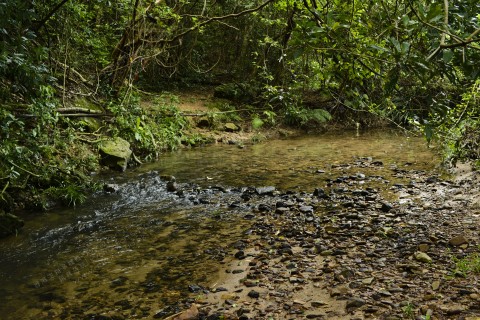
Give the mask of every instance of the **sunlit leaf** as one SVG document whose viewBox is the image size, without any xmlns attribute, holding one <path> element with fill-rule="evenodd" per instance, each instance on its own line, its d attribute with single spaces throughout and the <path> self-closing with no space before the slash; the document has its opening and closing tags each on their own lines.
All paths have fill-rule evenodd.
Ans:
<svg viewBox="0 0 480 320">
<path fill-rule="evenodd" d="M 263 126 L 264 123 L 265 122 L 258 117 L 255 117 L 252 121 L 252 126 L 254 129 L 258 129 Z"/>
</svg>

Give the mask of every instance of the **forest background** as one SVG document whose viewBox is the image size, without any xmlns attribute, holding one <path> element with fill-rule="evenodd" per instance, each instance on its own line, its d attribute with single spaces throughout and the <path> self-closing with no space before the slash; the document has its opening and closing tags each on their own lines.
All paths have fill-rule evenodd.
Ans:
<svg viewBox="0 0 480 320">
<path fill-rule="evenodd" d="M 311 128 L 330 120 L 372 125 L 377 118 L 405 128 L 421 130 L 429 143 L 434 138 L 442 147 L 446 165 L 468 160 L 479 166 L 480 108 L 480 4 L 477 0 L 441 1 L 400 0 L 360 1 L 318 0 L 247 0 L 243 1 L 223 0 L 69 0 L 19 1 L 0 1 L 0 192 L 0 211 L 11 212 L 23 208 L 47 208 L 57 202 L 73 205 L 86 199 L 86 194 L 96 187 L 90 173 L 99 169 L 98 145 L 107 139 L 119 137 L 130 143 L 136 161 L 153 160 L 163 151 L 175 148 L 182 143 L 192 145 L 202 141 L 202 137 L 187 134 L 188 122 L 175 106 L 176 97 L 168 92 L 206 86 L 215 88 L 215 96 L 230 100 L 219 111 L 247 121 L 254 128 L 284 125 Z M 149 100 L 151 108 L 141 107 L 144 100 Z"/>
</svg>

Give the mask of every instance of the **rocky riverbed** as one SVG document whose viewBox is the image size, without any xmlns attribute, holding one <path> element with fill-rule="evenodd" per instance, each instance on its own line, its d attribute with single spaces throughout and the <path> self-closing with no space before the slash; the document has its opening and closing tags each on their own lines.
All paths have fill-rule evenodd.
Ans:
<svg viewBox="0 0 480 320">
<path fill-rule="evenodd" d="M 45 265 L 37 261 L 31 275 L 21 274 L 26 285 L 12 285 L 26 299 L 19 303 L 8 287 L 2 288 L 6 301 L 1 315 L 6 319 L 197 319 L 477 319 L 480 315 L 479 268 L 479 216 L 477 174 L 473 172 L 459 174 L 458 180 L 420 170 L 410 163 L 386 164 L 374 157 L 357 158 L 349 162 L 333 164 L 324 170 L 315 167 L 295 173 L 301 176 L 315 175 L 316 187 L 313 191 L 279 190 L 272 186 L 232 187 L 220 185 L 201 186 L 176 180 L 153 171 L 107 184 L 100 200 L 105 202 L 105 207 L 60 228 L 48 231 L 35 241 L 36 250 L 49 252 L 47 244 L 59 252 L 44 257 Z M 4 262 L 19 258 L 13 253 Z M 69 252 L 76 252 L 74 259 Z"/>
<path fill-rule="evenodd" d="M 271 187 L 242 189 L 236 202 L 231 202 L 230 207 L 243 207 L 243 218 L 253 222 L 242 239 L 233 244 L 234 250 L 226 259 L 218 281 L 208 286 L 195 288 L 195 292 L 183 307 L 184 311 L 170 317 L 170 319 L 418 319 L 480 319 L 479 256 L 479 210 L 471 203 L 478 191 L 475 173 L 456 181 L 445 180 L 422 171 L 392 166 L 393 176 L 404 182 L 391 185 L 388 193 L 380 191 L 380 186 L 388 186 L 390 182 L 381 176 L 367 176 L 361 173 L 363 168 L 383 166 L 382 162 L 364 158 L 336 167 L 340 173 L 346 167 L 356 167 L 359 173 L 354 175 L 340 175 L 335 179 L 328 179 L 312 193 L 280 192 Z"/>
</svg>

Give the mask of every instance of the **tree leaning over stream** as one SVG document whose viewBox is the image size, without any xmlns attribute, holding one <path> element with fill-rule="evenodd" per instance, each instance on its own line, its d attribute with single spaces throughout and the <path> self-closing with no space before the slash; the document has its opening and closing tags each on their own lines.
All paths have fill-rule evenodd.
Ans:
<svg viewBox="0 0 480 320">
<path fill-rule="evenodd" d="M 261 123 L 277 119 L 292 125 L 303 125 L 354 110 L 352 121 L 361 122 L 364 114 L 374 113 L 402 125 L 413 124 L 423 128 L 428 141 L 436 135 L 447 140 L 449 148 L 447 154 L 451 161 L 478 157 L 480 44 L 480 4 L 476 0 L 448 1 L 418 1 L 258 0 L 239 1 L 141 0 L 55 0 L 23 2 L 4 0 L 0 5 L 0 52 L 1 152 L 0 163 L 1 183 L 0 200 L 2 208 L 9 210 L 16 206 L 11 194 L 34 193 L 32 202 L 45 204 L 45 194 L 34 191 L 41 189 L 72 204 L 82 199 L 83 190 L 90 188 L 86 173 L 95 169 L 95 157 L 82 142 L 83 127 L 67 115 L 88 112 L 92 110 L 77 101 L 86 101 L 104 107 L 99 113 L 110 118 L 101 133 L 120 135 L 133 142 L 148 144 L 143 150 L 149 153 L 173 143 L 159 143 L 159 139 L 177 139 L 174 131 L 180 130 L 182 124 L 170 128 L 168 134 L 156 135 L 135 100 L 136 89 L 158 91 L 172 85 L 203 84 L 230 86 L 234 98 L 252 107 Z M 162 121 L 175 121 L 161 114 Z"/>
</svg>

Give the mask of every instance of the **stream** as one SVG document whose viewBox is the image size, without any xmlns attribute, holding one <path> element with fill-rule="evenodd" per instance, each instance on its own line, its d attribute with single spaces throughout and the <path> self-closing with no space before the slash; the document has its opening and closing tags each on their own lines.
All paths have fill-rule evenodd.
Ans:
<svg viewBox="0 0 480 320">
<path fill-rule="evenodd" d="M 385 199 L 396 197 L 389 188 L 401 179 L 392 175 L 394 168 L 407 168 L 439 174 L 439 158 L 427 147 L 424 138 L 410 137 L 400 131 L 351 132 L 311 135 L 265 142 L 240 148 L 235 145 L 215 145 L 163 154 L 157 162 L 144 165 L 122 174 L 103 175 L 98 178 L 114 187 L 115 192 L 95 194 L 85 204 L 75 208 L 52 211 L 27 217 L 27 224 L 20 234 L 0 241 L 0 292 L 4 302 L 0 306 L 0 319 L 121 319 L 161 318 L 178 311 L 173 307 L 180 301 L 199 295 L 216 280 L 223 264 L 232 254 L 236 242 L 245 237 L 252 222 L 243 214 L 257 204 L 243 204 L 239 195 L 249 186 L 261 187 L 274 186 L 278 192 L 302 192 L 311 193 L 341 175 L 370 177 L 368 184 L 382 191 Z M 163 176 L 175 176 L 179 187 L 177 192 L 167 192 L 167 182 Z M 354 161 L 379 162 L 382 166 L 349 166 Z"/>
</svg>

